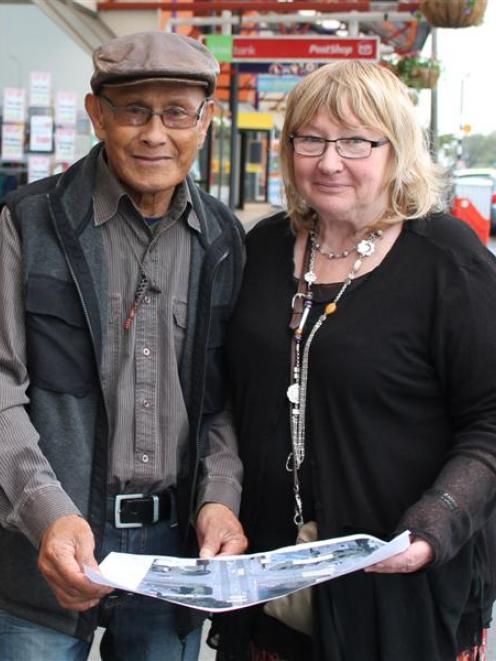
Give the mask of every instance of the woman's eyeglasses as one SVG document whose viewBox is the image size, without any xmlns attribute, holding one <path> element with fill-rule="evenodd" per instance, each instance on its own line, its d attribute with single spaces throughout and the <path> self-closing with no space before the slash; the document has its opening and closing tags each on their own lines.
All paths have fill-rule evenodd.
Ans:
<svg viewBox="0 0 496 661">
<path fill-rule="evenodd" d="M 349 138 L 329 139 L 321 137 L 308 135 L 290 135 L 290 141 L 296 154 L 304 156 L 317 157 L 322 156 L 325 152 L 329 143 L 334 143 L 337 153 L 342 157 L 346 159 L 361 159 L 368 158 L 371 154 L 373 149 L 382 146 L 389 142 L 388 138 L 375 141 L 362 138 Z"/>
</svg>

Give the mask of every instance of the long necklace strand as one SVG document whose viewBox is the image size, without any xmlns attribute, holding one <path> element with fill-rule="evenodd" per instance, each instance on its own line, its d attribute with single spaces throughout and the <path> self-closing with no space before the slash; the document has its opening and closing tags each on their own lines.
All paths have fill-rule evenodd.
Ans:
<svg viewBox="0 0 496 661">
<path fill-rule="evenodd" d="M 294 522 L 299 525 L 303 522 L 302 502 L 299 487 L 298 470 L 305 459 L 306 404 L 309 358 L 309 353 L 312 342 L 316 334 L 328 317 L 336 312 L 338 303 L 349 286 L 359 271 L 365 259 L 373 254 L 375 250 L 375 242 L 382 237 L 383 231 L 379 229 L 372 232 L 355 246 L 358 257 L 333 300 L 328 303 L 312 328 L 310 332 L 301 357 L 301 346 L 304 329 L 311 308 L 313 304 L 313 293 L 311 288 L 316 280 L 314 269 L 316 253 L 318 244 L 314 232 L 310 232 L 310 252 L 308 270 L 304 275 L 307 287 L 303 312 L 298 327 L 294 330 L 295 362 L 293 372 L 293 383 L 288 387 L 287 395 L 290 402 L 290 421 L 292 449 L 286 462 L 287 470 L 293 472 L 294 478 L 295 512 Z"/>
</svg>

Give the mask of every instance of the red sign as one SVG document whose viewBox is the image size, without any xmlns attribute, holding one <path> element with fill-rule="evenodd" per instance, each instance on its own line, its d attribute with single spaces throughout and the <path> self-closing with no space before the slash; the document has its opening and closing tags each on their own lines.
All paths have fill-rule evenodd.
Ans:
<svg viewBox="0 0 496 661">
<path fill-rule="evenodd" d="M 332 60 L 355 60 L 378 61 L 379 37 L 355 38 L 317 37 L 310 38 L 297 36 L 289 37 L 248 37 L 234 36 L 233 43 L 232 62 L 239 62 L 281 62 L 302 61 L 325 62 Z"/>
</svg>

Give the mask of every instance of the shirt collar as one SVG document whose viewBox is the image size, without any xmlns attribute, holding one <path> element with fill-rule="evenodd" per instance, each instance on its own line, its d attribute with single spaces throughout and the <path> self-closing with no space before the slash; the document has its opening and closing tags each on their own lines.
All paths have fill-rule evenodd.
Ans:
<svg viewBox="0 0 496 661">
<path fill-rule="evenodd" d="M 186 221 L 189 227 L 201 234 L 201 227 L 199 219 L 197 214 L 193 206 L 192 199 L 189 188 L 186 183 L 182 181 L 181 186 L 184 191 L 187 205 L 189 209 L 189 212 L 186 216 Z"/>
<path fill-rule="evenodd" d="M 120 201 L 124 197 L 128 197 L 127 193 L 120 182 L 113 174 L 108 166 L 104 157 L 104 150 L 102 149 L 98 155 L 97 166 L 97 173 L 93 197 L 93 201 L 95 225 L 101 225 L 114 217 L 117 212 Z"/>
</svg>

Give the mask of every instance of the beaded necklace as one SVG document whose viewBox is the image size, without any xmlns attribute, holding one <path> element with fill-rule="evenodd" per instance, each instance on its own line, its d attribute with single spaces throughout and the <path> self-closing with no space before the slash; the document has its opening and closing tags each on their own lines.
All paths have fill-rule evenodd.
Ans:
<svg viewBox="0 0 496 661">
<path fill-rule="evenodd" d="M 292 375 L 292 381 L 287 390 L 287 394 L 290 404 L 291 451 L 288 456 L 286 463 L 286 469 L 293 473 L 294 481 L 295 511 L 294 521 L 297 526 L 303 525 L 303 510 L 299 484 L 298 471 L 305 458 L 305 443 L 306 405 L 309 359 L 310 347 L 316 334 L 328 317 L 336 312 L 338 303 L 356 276 L 363 264 L 363 260 L 374 254 L 376 241 L 383 237 L 383 231 L 378 229 L 371 232 L 353 248 L 359 254 L 334 298 L 325 306 L 324 311 L 318 318 L 310 331 L 301 356 L 303 333 L 313 302 L 313 296 L 312 285 L 316 282 L 315 265 L 316 254 L 319 247 L 314 230 L 309 233 L 310 248 L 307 269 L 303 277 L 306 283 L 306 288 L 303 311 L 297 327 L 294 331 L 293 338 L 294 355 Z"/>
<path fill-rule="evenodd" d="M 337 252 L 325 250 L 323 245 L 316 241 L 315 247 L 318 252 L 330 260 L 337 259 L 342 259 L 348 257 L 349 255 L 357 250 L 357 247 L 360 242 L 358 242 L 348 249 L 346 249 L 341 252 Z"/>
</svg>

